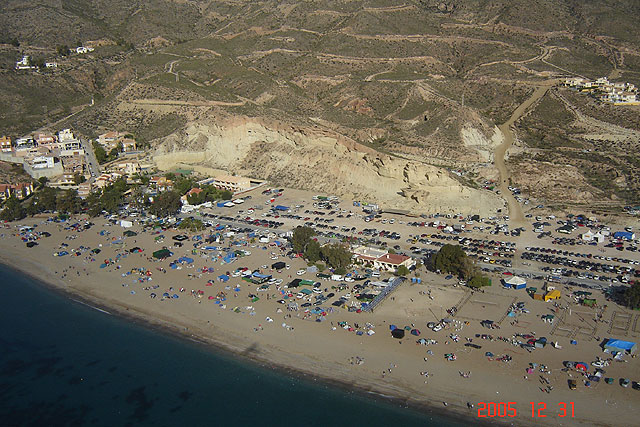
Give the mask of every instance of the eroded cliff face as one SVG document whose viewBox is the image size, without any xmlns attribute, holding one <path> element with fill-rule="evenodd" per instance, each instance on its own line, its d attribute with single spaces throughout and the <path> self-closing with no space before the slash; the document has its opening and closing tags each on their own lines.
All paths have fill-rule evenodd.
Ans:
<svg viewBox="0 0 640 427">
<path fill-rule="evenodd" d="M 503 201 L 493 193 L 473 189 L 463 186 L 443 169 L 415 161 L 402 159 L 377 152 L 340 136 L 313 128 L 299 128 L 274 124 L 266 124 L 257 120 L 241 120 L 235 119 L 222 123 L 191 123 L 181 131 L 168 136 L 159 142 L 153 157 L 159 169 L 167 170 L 179 164 L 208 167 L 268 180 L 276 184 L 375 202 L 389 208 L 408 209 L 416 212 L 469 213 L 493 214 L 499 209 L 504 207 Z"/>
</svg>

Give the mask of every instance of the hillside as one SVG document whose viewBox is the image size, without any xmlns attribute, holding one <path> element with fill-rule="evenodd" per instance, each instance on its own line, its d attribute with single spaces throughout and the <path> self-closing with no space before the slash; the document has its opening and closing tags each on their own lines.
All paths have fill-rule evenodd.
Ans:
<svg viewBox="0 0 640 427">
<path fill-rule="evenodd" d="M 0 22 L 4 39 L 18 38 L 21 46 L 3 46 L 0 57 L 4 69 L 0 93 L 18 107 L 0 113 L 0 124 L 9 133 L 28 132 L 30 123 L 49 123 L 80 110 L 64 123 L 91 135 L 110 128 L 129 129 L 146 142 L 152 142 L 160 155 L 178 151 L 200 153 L 203 139 L 218 138 L 204 130 L 221 123 L 260 123 L 272 131 L 292 127 L 306 133 L 329 133 L 355 147 L 365 147 L 400 162 L 415 162 L 433 173 L 432 167 L 480 199 L 494 200 L 491 192 L 474 189 L 498 175 L 492 164 L 494 151 L 503 138 L 498 128 L 540 83 L 575 75 L 591 78 L 606 76 L 640 85 L 640 32 L 636 31 L 640 7 L 637 1 L 542 0 L 398 1 L 228 1 L 114 0 L 32 1 L 7 1 L 0 6 Z M 638 203 L 640 184 L 636 175 L 639 113 L 638 107 L 607 107 L 564 89 L 552 89 L 515 124 L 517 143 L 507 154 L 513 182 L 535 198 L 560 207 L 575 204 L 614 210 L 625 204 Z M 277 155 L 287 144 L 288 136 L 279 144 L 254 146 L 264 156 L 238 158 L 227 167 L 279 182 L 302 178 L 302 157 Z M 100 41 L 95 52 L 86 57 L 66 56 L 57 71 L 38 75 L 7 70 L 22 52 L 54 56 L 56 46 Z M 414 180 L 409 192 L 405 176 L 392 174 L 395 188 L 408 190 L 388 200 L 391 205 L 420 209 L 449 202 L 433 200 L 433 180 Z M 339 185 L 328 185 L 330 178 L 344 180 L 344 172 L 327 168 L 325 177 L 303 177 L 301 186 L 346 193 Z M 188 163 L 201 167 L 222 167 L 211 155 L 194 155 Z M 51 93 L 45 110 L 29 88 Z M 363 187 L 354 192 L 363 196 L 385 198 L 379 190 Z M 343 153 L 331 162 L 349 164 L 354 159 Z M 281 164 L 278 168 L 263 166 L 269 154 Z M 189 136 L 189 129 L 200 129 L 198 138 Z M 431 199 L 416 196 L 419 192 L 431 193 Z M 443 168 L 460 170 L 457 177 Z M 97 105 L 86 107 L 93 95 Z"/>
</svg>

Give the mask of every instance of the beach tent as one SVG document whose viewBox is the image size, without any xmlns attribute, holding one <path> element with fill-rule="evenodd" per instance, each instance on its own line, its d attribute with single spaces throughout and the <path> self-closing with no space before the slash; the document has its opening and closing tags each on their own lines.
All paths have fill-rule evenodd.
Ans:
<svg viewBox="0 0 640 427">
<path fill-rule="evenodd" d="M 231 252 L 224 256 L 223 258 L 223 262 L 226 263 L 230 263 L 234 261 L 235 261 L 236 257 L 235 253 Z"/>
<path fill-rule="evenodd" d="M 420 331 L 416 329 L 412 329 L 411 332 L 411 334 L 415 336 L 419 336 L 420 335 Z"/>
<path fill-rule="evenodd" d="M 167 249 L 163 249 L 153 252 L 153 257 L 159 259 L 163 259 L 171 256 L 172 254 L 172 252 Z"/>
<path fill-rule="evenodd" d="M 271 268 L 275 270 L 280 270 L 285 268 L 287 263 L 279 261 L 272 264 Z"/>
<path fill-rule="evenodd" d="M 405 333 L 404 329 L 396 328 L 391 331 L 392 336 L 397 339 L 401 339 L 404 338 L 405 334 Z"/>
<path fill-rule="evenodd" d="M 227 282 L 229 280 L 229 276 L 227 275 L 221 275 L 217 277 L 219 278 L 217 279 L 219 279 L 223 282 Z"/>
<path fill-rule="evenodd" d="M 133 231 L 129 230 L 126 230 L 123 234 L 124 236 L 129 237 L 137 236 L 137 233 Z"/>
<path fill-rule="evenodd" d="M 637 348 L 637 344 L 633 342 L 620 340 L 616 339 L 608 339 L 605 343 L 603 347 L 604 351 L 608 352 L 615 351 L 631 353 L 635 352 Z"/>
<path fill-rule="evenodd" d="M 511 287 L 515 289 L 522 289 L 526 287 L 526 280 L 521 277 L 517 276 L 513 276 L 504 282 L 506 287 Z"/>
</svg>

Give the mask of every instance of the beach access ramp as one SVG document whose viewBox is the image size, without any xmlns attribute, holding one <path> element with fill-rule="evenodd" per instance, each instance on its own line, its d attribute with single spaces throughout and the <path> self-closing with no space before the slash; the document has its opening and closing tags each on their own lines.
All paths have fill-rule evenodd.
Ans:
<svg viewBox="0 0 640 427">
<path fill-rule="evenodd" d="M 395 277 L 389 285 L 384 288 L 370 303 L 363 307 L 363 311 L 373 312 L 375 308 L 400 286 L 406 279 L 405 277 Z"/>
</svg>

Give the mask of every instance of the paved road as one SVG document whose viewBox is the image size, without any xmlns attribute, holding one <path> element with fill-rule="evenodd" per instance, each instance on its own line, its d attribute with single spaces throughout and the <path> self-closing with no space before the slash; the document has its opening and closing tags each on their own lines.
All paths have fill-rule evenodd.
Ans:
<svg viewBox="0 0 640 427">
<path fill-rule="evenodd" d="M 93 182 L 100 174 L 100 168 L 91 144 L 88 141 L 81 138 L 80 141 L 82 146 L 85 151 L 89 170 L 91 174 L 91 179 L 90 177 L 89 182 Z"/>
</svg>

